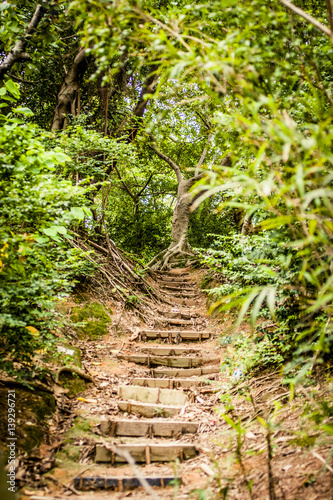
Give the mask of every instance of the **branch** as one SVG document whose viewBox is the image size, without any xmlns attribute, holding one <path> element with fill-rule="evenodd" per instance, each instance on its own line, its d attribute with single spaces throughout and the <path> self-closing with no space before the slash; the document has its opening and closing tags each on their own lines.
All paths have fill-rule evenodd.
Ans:
<svg viewBox="0 0 333 500">
<path fill-rule="evenodd" d="M 139 119 L 142 118 L 148 102 L 146 98 L 147 94 L 151 94 L 153 91 L 157 81 L 158 76 L 156 74 L 158 67 L 157 65 L 151 67 L 151 71 L 146 79 L 144 83 L 137 103 L 132 112 L 132 116 Z M 139 124 L 137 120 L 131 128 L 128 140 L 131 142 L 135 139 L 139 129 Z"/>
<path fill-rule="evenodd" d="M 290 10 L 298 15 L 310 23 L 325 34 L 331 37 L 331 33 L 330 29 L 315 18 L 298 7 L 296 6 L 288 0 L 279 0 L 282 4 Z"/>
<path fill-rule="evenodd" d="M 149 145 L 150 148 L 154 150 L 157 155 L 167 163 L 173 169 L 176 174 L 178 182 L 179 184 L 182 180 L 182 176 L 180 168 L 175 162 L 163 153 L 159 151 L 154 141 L 153 143 Z"/>
<path fill-rule="evenodd" d="M 118 169 L 116 165 L 114 165 L 114 167 L 121 182 L 124 187 L 125 190 L 133 200 L 134 201 L 136 201 L 136 197 L 131 191 L 128 187 L 126 183 L 124 182 Z"/>
<path fill-rule="evenodd" d="M 21 83 L 27 84 L 30 85 L 35 85 L 39 83 L 36 81 L 31 81 L 18 77 L 15 75 L 9 72 L 8 71 L 8 75 L 13 79 Z"/>
<path fill-rule="evenodd" d="M 329 23 L 330 25 L 330 34 L 332 45 L 333 43 L 333 0 L 326 0 L 327 10 Z"/>
<path fill-rule="evenodd" d="M 151 173 L 145 185 L 144 186 L 139 192 L 136 196 L 138 197 L 142 196 L 141 195 L 147 187 L 149 184 L 153 176 L 153 174 Z"/>
<path fill-rule="evenodd" d="M 10 51 L 5 59 L 0 65 L 0 79 L 10 70 L 14 63 L 21 60 L 25 60 L 30 59 L 30 56 L 24 52 L 27 45 L 33 34 L 37 28 L 40 22 L 46 13 L 47 9 L 41 5 L 37 4 L 35 11 L 26 29 L 25 34 L 21 39 L 16 42 L 14 46 Z"/>
<path fill-rule="evenodd" d="M 65 114 L 71 113 L 72 104 L 80 88 L 80 82 L 87 68 L 86 52 L 84 48 L 80 48 L 73 62 L 72 66 L 66 75 L 62 86 L 57 97 L 57 106 L 56 106 L 53 120 L 51 130 L 61 130 L 65 125 Z"/>
<path fill-rule="evenodd" d="M 201 156 L 197 165 L 195 169 L 195 176 L 198 176 L 200 168 L 205 158 L 207 153 L 207 149 L 210 142 L 212 138 L 212 134 L 209 134 L 206 144 L 204 148 Z"/>
<path fill-rule="evenodd" d="M 208 130 L 210 130 L 212 128 L 208 121 L 206 120 L 198 110 L 196 110 L 195 113 L 202 121 Z"/>
</svg>

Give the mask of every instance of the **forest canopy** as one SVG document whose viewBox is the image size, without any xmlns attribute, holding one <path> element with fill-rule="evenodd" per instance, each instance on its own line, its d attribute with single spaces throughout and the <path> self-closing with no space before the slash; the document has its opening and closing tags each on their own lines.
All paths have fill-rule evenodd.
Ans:
<svg viewBox="0 0 333 500">
<path fill-rule="evenodd" d="M 207 2 L 165 1 L 13 1 L 8 0 L 0 6 L 1 151 L 0 156 L 0 310 L 3 358 L 11 369 L 8 348 L 25 361 L 41 346 L 52 342 L 52 332 L 58 319 L 52 312 L 54 306 L 77 282 L 94 273 L 95 265 L 75 242 L 88 240 L 118 259 L 128 257 L 137 266 L 132 273 L 167 269 L 173 265 L 202 261 L 210 270 L 204 284 L 217 311 L 236 308 L 239 321 L 249 316 L 254 327 L 258 318 L 275 322 L 275 334 L 256 336 L 256 350 L 248 360 L 249 370 L 261 364 L 280 365 L 288 361 L 300 376 L 329 357 L 332 347 L 333 252 L 332 157 L 332 59 L 333 21 L 331 3 L 278 0 L 212 0 Z"/>
</svg>

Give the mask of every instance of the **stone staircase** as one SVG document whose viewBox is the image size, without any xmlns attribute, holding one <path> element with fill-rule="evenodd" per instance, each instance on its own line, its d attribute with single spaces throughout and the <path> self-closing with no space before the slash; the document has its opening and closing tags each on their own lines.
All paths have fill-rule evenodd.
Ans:
<svg viewBox="0 0 333 500">
<path fill-rule="evenodd" d="M 213 336 L 204 314 L 199 314 L 200 292 L 188 269 L 174 269 L 168 272 L 159 273 L 158 282 L 164 300 L 157 309 L 158 319 L 153 328 L 142 330 L 139 334 L 132 352 L 118 354 L 118 363 L 128 363 L 135 375 L 129 378 L 129 384 L 118 385 L 117 403 L 119 414 L 124 413 L 124 418 L 110 418 L 100 422 L 101 435 L 113 439 L 112 444 L 102 442 L 96 445 L 95 462 L 107 466 L 104 476 L 96 476 L 75 477 L 74 487 L 79 490 L 96 490 L 103 489 L 122 491 L 140 486 L 148 487 L 153 486 L 164 487 L 176 480 L 181 482 L 181 478 L 174 475 L 148 475 L 144 468 L 153 463 L 182 462 L 193 459 L 200 454 L 200 448 L 197 444 L 196 439 L 200 423 L 194 420 L 191 408 L 199 405 L 195 400 L 195 389 L 207 386 L 220 371 L 221 360 L 217 352 L 205 352 L 204 345 Z M 119 475 L 119 466 L 129 461 L 129 455 L 136 464 L 140 464 L 140 475 L 124 476 Z M 158 344 L 150 342 L 158 339 Z"/>
</svg>

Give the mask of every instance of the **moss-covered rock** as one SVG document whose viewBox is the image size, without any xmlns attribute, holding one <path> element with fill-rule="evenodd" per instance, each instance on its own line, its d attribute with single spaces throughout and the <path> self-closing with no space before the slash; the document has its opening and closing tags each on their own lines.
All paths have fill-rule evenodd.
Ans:
<svg viewBox="0 0 333 500">
<path fill-rule="evenodd" d="M 75 326 L 76 331 L 79 337 L 93 340 L 103 337 L 108 333 L 108 326 L 111 321 L 110 315 L 112 314 L 112 311 L 96 301 L 79 306 L 73 308 L 71 314 L 71 320 Z"/>
<path fill-rule="evenodd" d="M 15 414 L 16 426 L 15 431 L 16 443 L 18 450 L 30 453 L 35 447 L 39 447 L 47 434 L 48 430 L 47 420 L 56 409 L 56 404 L 54 396 L 46 392 L 22 387 L 14 387 L 15 395 Z M 8 434 L 8 423 L 5 414 L 7 408 L 4 404 L 0 413 L 0 443 L 4 443 L 4 449 L 6 449 L 6 441 Z M 8 388 L 4 387 L 0 389 L 0 400 L 5 401 L 8 397 Z"/>
<path fill-rule="evenodd" d="M 76 395 L 84 391 L 87 387 L 87 382 L 78 375 L 77 374 L 66 371 L 66 372 L 61 373 L 59 377 L 59 381 L 62 387 L 69 390 L 69 395 L 72 396 Z"/>
</svg>

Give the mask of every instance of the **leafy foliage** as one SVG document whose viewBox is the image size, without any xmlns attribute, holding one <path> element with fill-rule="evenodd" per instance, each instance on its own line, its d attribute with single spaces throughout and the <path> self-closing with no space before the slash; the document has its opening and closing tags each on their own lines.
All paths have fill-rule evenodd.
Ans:
<svg viewBox="0 0 333 500">
<path fill-rule="evenodd" d="M 58 147 L 52 150 L 45 147 L 44 142 L 47 136 L 35 126 L 24 124 L 23 120 L 13 114 L 2 120 L 0 139 L 0 188 L 1 192 L 0 207 L 0 279 L 1 292 L 0 303 L 1 354 L 2 358 L 12 351 L 16 359 L 25 361 L 29 360 L 37 348 L 51 341 L 55 323 L 53 311 L 56 301 L 61 299 L 70 289 L 72 282 L 71 274 L 79 266 L 78 253 L 68 249 L 62 238 L 63 235 L 67 236 L 67 227 L 75 218 L 69 207 L 84 193 L 83 188 L 75 187 L 68 181 L 58 179 L 55 173 L 56 169 L 66 164 L 69 159 Z"/>
</svg>

